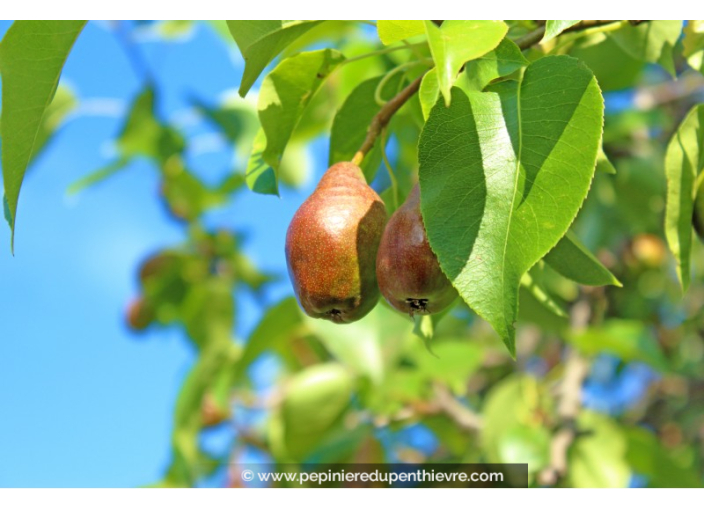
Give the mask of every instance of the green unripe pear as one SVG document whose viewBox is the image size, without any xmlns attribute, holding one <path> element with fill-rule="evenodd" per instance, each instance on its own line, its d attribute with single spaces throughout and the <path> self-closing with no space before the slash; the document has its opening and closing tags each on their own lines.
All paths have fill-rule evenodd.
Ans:
<svg viewBox="0 0 704 510">
<path fill-rule="evenodd" d="M 385 229 L 377 256 L 377 276 L 380 290 L 390 305 L 401 312 L 412 316 L 439 313 L 453 302 L 458 294 L 441 269 L 436 256 L 429 245 L 420 210 L 420 187 L 416 184 L 405 202 L 391 217 Z"/>
<path fill-rule="evenodd" d="M 352 163 L 345 162 L 335 164 L 327 170 L 315 190 L 296 212 L 288 228 L 285 248 L 288 270 L 297 298 L 304 311 L 312 317 L 330 320 L 336 323 L 349 323 L 360 319 L 373 309 L 378 300 L 378 292 L 375 267 L 377 252 L 387 218 L 386 209 L 381 199 L 373 189 L 368 186 L 360 168 Z"/>
</svg>

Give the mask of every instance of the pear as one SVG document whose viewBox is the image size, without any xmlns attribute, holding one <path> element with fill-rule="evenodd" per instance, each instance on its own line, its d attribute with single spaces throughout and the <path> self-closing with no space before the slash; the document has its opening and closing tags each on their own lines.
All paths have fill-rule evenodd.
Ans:
<svg viewBox="0 0 704 510">
<path fill-rule="evenodd" d="M 352 162 L 336 163 L 326 171 L 315 190 L 296 212 L 287 231 L 285 251 L 289 275 L 299 302 L 304 311 L 312 317 L 330 320 L 336 323 L 349 323 L 360 319 L 373 309 L 378 300 L 379 293 L 376 279 L 375 264 L 378 248 L 387 218 L 384 203 L 374 190 L 368 186 L 360 168 Z"/>
<path fill-rule="evenodd" d="M 380 290 L 390 305 L 400 312 L 411 315 L 426 315 L 440 312 L 452 303 L 458 294 L 441 269 L 435 254 L 430 247 L 420 211 L 420 187 L 416 184 L 405 202 L 391 217 L 385 229 L 378 252 L 376 270 Z"/>
</svg>

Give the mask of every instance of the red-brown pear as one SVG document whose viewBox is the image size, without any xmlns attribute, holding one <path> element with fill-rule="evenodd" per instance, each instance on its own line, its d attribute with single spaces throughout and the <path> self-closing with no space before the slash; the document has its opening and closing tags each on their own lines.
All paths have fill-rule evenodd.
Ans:
<svg viewBox="0 0 704 510">
<path fill-rule="evenodd" d="M 383 234 L 377 257 L 377 277 L 380 290 L 390 305 L 399 311 L 412 316 L 438 313 L 451 304 L 457 295 L 456 291 L 441 269 L 437 259 L 429 244 L 420 209 L 420 187 L 416 184 L 405 202 L 391 217 Z"/>
<path fill-rule="evenodd" d="M 288 228 L 285 248 L 288 270 L 298 300 L 305 312 L 312 317 L 330 320 L 336 323 L 349 323 L 360 319 L 373 309 L 378 300 L 379 294 L 376 277 L 375 264 L 378 248 L 387 218 L 385 206 L 375 191 L 368 186 L 360 168 L 352 163 L 345 162 L 335 164 L 327 170 L 315 190 L 296 212 Z"/>
</svg>

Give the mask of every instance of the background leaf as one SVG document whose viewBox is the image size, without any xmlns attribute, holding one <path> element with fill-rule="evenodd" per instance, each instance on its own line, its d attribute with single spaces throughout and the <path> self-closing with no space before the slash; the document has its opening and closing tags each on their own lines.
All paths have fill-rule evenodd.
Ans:
<svg viewBox="0 0 704 510">
<path fill-rule="evenodd" d="M 473 89 L 481 91 L 491 82 L 496 79 L 506 76 L 529 64 L 529 62 L 515 43 L 508 39 L 503 39 L 495 49 L 480 57 L 467 63 L 464 73 Z"/>
<path fill-rule="evenodd" d="M 494 49 L 504 37 L 508 29 L 507 25 L 501 21 L 463 20 L 447 20 L 439 27 L 431 21 L 425 21 L 425 27 L 432 55 L 437 71 L 437 77 L 440 91 L 448 105 L 451 99 L 450 90 L 461 68 L 466 62 L 479 57 Z"/>
<path fill-rule="evenodd" d="M 228 20 L 227 25 L 245 61 L 245 68 L 238 93 L 244 97 L 261 73 L 272 60 L 291 43 L 309 30 L 323 21 L 252 20 Z"/>
<path fill-rule="evenodd" d="M 283 60 L 264 80 L 258 97 L 258 113 L 266 143 L 261 155 L 262 162 L 273 170 L 266 170 L 261 163 L 256 164 L 258 178 L 256 183 L 265 176 L 266 186 L 249 186 L 255 191 L 273 194 L 278 194 L 278 184 L 272 184 L 278 181 L 277 172 L 286 145 L 304 110 L 323 81 L 329 74 L 344 58 L 341 53 L 334 50 L 327 49 L 301 53 Z M 262 141 L 258 133 L 253 156 L 257 162 Z M 248 168 L 248 185 L 252 175 Z"/>
<path fill-rule="evenodd" d="M 633 57 L 648 63 L 660 63 L 671 75 L 675 75 L 673 56 L 673 51 L 682 30 L 682 20 L 651 20 L 635 26 L 627 25 L 617 31 L 610 34 L 614 41 Z"/>
<path fill-rule="evenodd" d="M 55 94 L 64 62 L 86 21 L 15 21 L 0 43 L 0 75 L 2 79 L 2 122 L 0 126 L 0 137 L 3 141 L 2 154 L 2 163 L 4 186 L 14 244 L 14 228 L 19 194 L 24 174 L 31 159 L 42 127 L 42 120 Z"/>
<path fill-rule="evenodd" d="M 384 45 L 389 45 L 416 36 L 424 34 L 426 29 L 422 20 L 377 20 L 377 29 L 379 37 Z"/>
<path fill-rule="evenodd" d="M 630 475 L 629 467 L 625 460 L 626 450 L 626 441 L 622 432 L 611 419 L 593 412 L 585 411 L 578 417 L 578 428 L 586 433 L 576 440 L 569 452 L 568 461 L 568 473 L 571 486 L 578 488 L 623 488 L 627 486 Z"/>
<path fill-rule="evenodd" d="M 567 278 L 583 285 L 596 286 L 613 285 L 622 286 L 616 278 L 581 242 L 571 230 L 567 233 L 558 243 L 543 259 L 556 271 Z"/>
<path fill-rule="evenodd" d="M 567 335 L 567 340 L 574 345 L 585 355 L 593 355 L 604 352 L 612 354 L 625 361 L 642 361 L 663 372 L 668 371 L 668 363 L 653 335 L 641 322 L 615 319 L 610 319 L 601 326 L 587 329 L 581 332 L 572 332 Z"/>
<path fill-rule="evenodd" d="M 365 138 L 372 119 L 377 114 L 381 107 L 375 100 L 375 93 L 383 77 L 379 76 L 365 81 L 358 85 L 347 98 L 342 106 L 335 116 L 330 135 L 330 144 L 329 165 L 342 161 L 350 161 L 360 147 Z M 361 165 L 368 182 L 372 181 L 381 163 L 381 143 L 376 143 L 374 147 L 365 157 Z M 397 75 L 386 83 L 382 90 L 381 98 L 387 98 L 392 97 L 397 93 L 401 77 Z"/>
<path fill-rule="evenodd" d="M 446 108 L 439 102 L 432 111 L 421 136 L 419 151 L 422 212 L 430 243 L 443 269 L 468 304 L 495 328 L 511 353 L 515 353 L 514 324 L 517 314 L 519 282 L 524 273 L 550 250 L 563 236 L 585 198 L 592 178 L 601 135 L 603 101 L 593 74 L 575 59 L 559 56 L 540 59 L 529 66 L 520 82 L 506 82 L 493 86 L 488 93 L 471 92 L 467 95 L 454 88 L 452 106 Z"/>
<path fill-rule="evenodd" d="M 562 32 L 566 29 L 580 22 L 582 20 L 546 20 L 546 26 L 545 33 L 541 41 L 543 43 L 547 42 L 558 36 Z"/>
<path fill-rule="evenodd" d="M 684 28 L 683 49 L 683 55 L 687 60 L 688 64 L 694 69 L 704 74 L 704 20 L 689 20 Z"/>
<path fill-rule="evenodd" d="M 667 177 L 667 200 L 665 222 L 665 231 L 668 243 L 677 263 L 677 271 L 683 290 L 688 288 L 690 280 L 690 264 L 692 240 L 692 221 L 695 190 L 695 180 L 704 167 L 704 105 L 698 105 L 690 111 L 673 136 L 668 146 L 665 161 L 665 170 Z"/>
</svg>

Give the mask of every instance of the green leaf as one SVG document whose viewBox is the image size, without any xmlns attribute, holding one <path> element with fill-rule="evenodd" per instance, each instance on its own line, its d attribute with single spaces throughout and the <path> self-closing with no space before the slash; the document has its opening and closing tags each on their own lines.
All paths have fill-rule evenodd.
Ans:
<svg viewBox="0 0 704 510">
<path fill-rule="evenodd" d="M 440 102 L 434 107 L 422 133 L 419 145 L 420 183 L 422 194 L 422 212 L 430 243 L 443 269 L 468 305 L 491 324 L 504 341 L 511 354 L 515 354 L 515 322 L 517 314 L 519 282 L 524 273 L 547 253 L 563 237 L 585 198 L 593 176 L 600 141 L 603 115 L 603 101 L 594 77 L 584 65 L 569 57 L 555 56 L 540 59 L 530 65 L 519 81 L 494 84 L 488 92 L 463 92 L 454 88 L 452 104 L 448 109 Z"/>
<path fill-rule="evenodd" d="M 668 371 L 668 363 L 662 352 L 656 339 L 648 328 L 642 322 L 616 319 L 610 319 L 601 326 L 590 328 L 580 332 L 571 331 L 566 335 L 566 339 L 585 355 L 593 355 L 605 352 L 615 355 L 625 362 L 634 361 L 641 361 L 650 365 L 657 370 L 664 372 Z"/>
<path fill-rule="evenodd" d="M 111 162 L 88 175 L 76 181 L 69 186 L 67 193 L 70 195 L 76 194 L 86 189 L 107 179 L 113 175 L 126 168 L 130 161 L 130 158 L 120 158 Z"/>
<path fill-rule="evenodd" d="M 236 347 L 231 343 L 226 341 L 212 343 L 202 353 L 183 384 L 178 397 L 174 413 L 174 426 L 172 434 L 172 442 L 173 454 L 172 464 L 168 471 L 167 478 L 173 484 L 182 486 L 187 485 L 193 485 L 198 477 L 202 475 L 203 466 L 201 462 L 202 458 L 198 443 L 198 435 L 202 426 L 202 416 L 201 409 L 204 396 L 213 383 L 223 371 L 231 368 L 238 355 Z"/>
<path fill-rule="evenodd" d="M 580 22 L 582 20 L 547 20 L 545 33 L 541 41 L 541 43 L 547 42 L 555 38 L 562 32 L 568 28 Z"/>
<path fill-rule="evenodd" d="M 625 51 L 635 58 L 645 62 L 658 63 L 664 67 L 671 75 L 675 75 L 673 56 L 673 50 L 682 31 L 682 20 L 666 20 L 662 21 L 652 20 L 640 24 L 636 26 L 627 25 L 609 35 Z"/>
<path fill-rule="evenodd" d="M 583 61 L 593 72 L 602 91 L 619 90 L 632 87 L 637 81 L 645 66 L 643 61 L 632 56 L 624 50 L 611 38 L 602 33 L 578 39 L 570 49 L 569 54 Z"/>
<path fill-rule="evenodd" d="M 375 100 L 375 93 L 383 77 L 379 76 L 360 83 L 351 93 L 335 116 L 330 135 L 329 165 L 343 161 L 350 161 L 365 139 L 370 123 L 381 107 Z M 382 157 L 379 143 L 375 143 L 374 147 L 366 156 L 361 165 L 368 182 L 372 181 L 381 163 Z M 393 97 L 398 91 L 401 75 L 397 74 L 385 84 L 381 93 L 382 98 Z"/>
<path fill-rule="evenodd" d="M 147 87 L 137 95 L 131 106 L 130 111 L 118 137 L 117 144 L 119 151 L 124 158 L 141 157 L 151 158 L 162 164 L 173 155 L 180 153 L 184 150 L 185 144 L 183 137 L 172 128 L 163 124 L 157 117 L 155 111 L 155 92 L 151 87 Z"/>
<path fill-rule="evenodd" d="M 526 427 L 523 425 L 518 425 L 507 430 L 498 446 L 498 455 L 503 463 L 527 463 L 529 468 L 529 473 L 533 474 L 541 470 L 548 465 L 550 446 L 550 434 L 548 430 L 544 428 L 534 427 Z"/>
<path fill-rule="evenodd" d="M 37 133 L 30 161 L 28 166 L 30 166 L 49 144 L 68 117 L 75 109 L 78 103 L 77 99 L 71 90 L 67 87 L 63 86 L 59 86 L 49 106 L 46 110 Z"/>
<path fill-rule="evenodd" d="M 617 173 L 615 168 L 603 150 L 603 146 L 599 151 L 597 158 L 596 168 L 596 172 L 604 173 L 614 175 Z"/>
<path fill-rule="evenodd" d="M 665 224 L 665 231 L 668 243 L 677 263 L 677 272 L 683 291 L 687 291 L 690 281 L 690 264 L 692 241 L 692 221 L 696 189 L 695 184 L 696 178 L 704 168 L 704 105 L 698 105 L 691 110 L 681 124 L 668 145 L 665 160 L 665 170 L 667 178 L 667 194 Z"/>
<path fill-rule="evenodd" d="M 546 439 L 547 431 L 534 417 L 548 412 L 551 405 L 550 399 L 541 388 L 536 380 L 530 377 L 521 375 L 512 375 L 493 386 L 487 394 L 482 411 L 483 425 L 481 437 L 481 447 L 489 463 L 528 463 L 529 473 L 535 473 L 545 466 L 549 450 L 549 443 Z"/>
<path fill-rule="evenodd" d="M 74 43 L 86 22 L 82 21 L 15 21 L 5 35 L 0 45 L 0 75 L 2 79 L 2 122 L 0 126 L 0 137 L 2 141 L 2 166 L 9 221 L 12 232 L 12 245 L 14 245 L 14 230 L 19 194 L 25 172 L 35 150 L 42 126 L 42 121 L 56 92 L 63 65 Z"/>
<path fill-rule="evenodd" d="M 244 97 L 261 73 L 272 60 L 291 43 L 323 21 L 277 20 L 228 20 L 227 25 L 245 61 L 245 69 L 238 93 Z"/>
<path fill-rule="evenodd" d="M 531 272 L 526 272 L 521 279 L 521 286 L 527 290 L 539 303 L 556 316 L 564 318 L 568 317 L 568 314 L 561 304 L 556 301 L 548 292 L 536 278 L 534 278 Z"/>
<path fill-rule="evenodd" d="M 235 306 L 230 283 L 222 278 L 212 278 L 200 283 L 191 285 L 187 296 L 182 305 L 182 319 L 188 335 L 201 350 L 214 342 L 226 342 L 230 340 L 234 326 L 234 310 Z"/>
<path fill-rule="evenodd" d="M 450 105 L 451 97 L 450 91 L 460 70 L 465 63 L 481 56 L 496 48 L 508 31 L 507 25 L 501 21 L 465 20 L 447 20 L 439 27 L 431 21 L 424 21 L 432 56 L 437 70 L 437 78 L 440 91 L 445 99 L 446 104 Z"/>
<path fill-rule="evenodd" d="M 519 320 L 534 324 L 540 327 L 541 331 L 561 334 L 565 330 L 569 327 L 569 322 L 568 318 L 559 316 L 548 310 L 545 305 L 532 293 L 522 284 L 519 290 L 519 302 L 520 304 L 518 316 Z"/>
<path fill-rule="evenodd" d="M 582 285 L 595 286 L 614 285 L 619 287 L 623 286 L 610 271 L 586 248 L 572 231 L 568 232 L 544 258 L 545 262 L 561 275 Z"/>
<path fill-rule="evenodd" d="M 474 90 L 481 91 L 494 80 L 508 75 L 529 64 L 529 62 L 523 55 L 520 49 L 514 42 L 509 39 L 503 39 L 496 48 L 483 56 L 471 61 L 467 63 L 465 70 L 467 76 L 470 84 Z"/>
<path fill-rule="evenodd" d="M 329 49 L 301 53 L 283 60 L 264 80 L 258 97 L 258 113 L 263 133 L 258 133 L 252 155 L 254 162 L 250 161 L 247 172 L 248 185 L 255 191 L 270 194 L 278 194 L 278 172 L 280 161 L 286 146 L 305 108 L 326 77 L 344 58 L 339 52 Z M 261 150 L 264 141 L 266 146 Z"/>
<path fill-rule="evenodd" d="M 435 355 L 430 357 L 425 349 L 417 348 L 413 350 L 411 356 L 415 363 L 419 372 L 427 379 L 447 384 L 456 395 L 464 395 L 467 391 L 467 379 L 479 369 L 484 359 L 484 350 L 479 346 L 463 339 L 461 340 L 444 340 L 437 343 L 433 347 Z"/>
<path fill-rule="evenodd" d="M 361 320 L 341 327 L 331 322 L 317 319 L 307 319 L 310 330 L 317 336 L 333 357 L 358 374 L 365 376 L 376 385 L 383 381 L 386 371 L 395 364 L 403 348 L 412 337 L 410 335 L 412 324 L 407 317 L 397 313 L 384 306 L 377 306 Z"/>
<path fill-rule="evenodd" d="M 259 129 L 256 134 L 253 142 L 251 154 L 247 164 L 246 173 L 246 182 L 248 187 L 253 191 L 257 193 L 264 194 L 279 195 L 276 171 L 264 161 L 263 156 L 267 141 L 265 133 L 263 129 Z"/>
<path fill-rule="evenodd" d="M 64 122 L 70 113 L 74 111 L 78 103 L 76 97 L 69 88 L 59 85 L 53 98 L 42 119 L 35 141 L 34 147 L 30 164 L 44 149 L 51 141 L 53 137 Z"/>
<path fill-rule="evenodd" d="M 688 64 L 694 69 L 704 74 L 704 20 L 689 20 L 684 28 L 683 49 L 683 55 L 687 60 Z"/>
<path fill-rule="evenodd" d="M 422 20 L 377 20 L 377 29 L 379 37 L 383 44 L 387 46 L 405 39 L 424 34 L 426 29 Z"/>
<path fill-rule="evenodd" d="M 302 315 L 295 298 L 287 298 L 269 308 L 266 313 L 248 339 L 241 357 L 236 368 L 236 377 L 241 377 L 249 365 L 265 352 L 270 350 L 277 351 L 283 347 L 286 341 L 290 339 L 295 330 L 302 322 Z"/>
<path fill-rule="evenodd" d="M 622 488 L 627 487 L 630 475 L 630 470 L 625 458 L 626 454 L 626 441 L 622 432 L 616 424 L 609 418 L 586 410 L 578 417 L 578 424 L 579 430 L 588 432 L 576 439 L 569 451 L 568 458 L 568 475 L 570 486 L 577 488 Z"/>
<path fill-rule="evenodd" d="M 440 92 L 437 74 L 437 70 L 434 68 L 430 70 L 423 76 L 419 90 L 418 95 L 424 119 L 427 120 L 433 107 L 434 107 L 438 99 Z"/>
<path fill-rule="evenodd" d="M 248 103 L 224 104 L 212 106 L 197 99 L 192 99 L 191 101 L 196 110 L 207 120 L 217 127 L 230 142 L 239 142 L 245 137 L 252 136 L 254 131 L 253 127 L 258 125 L 257 119 L 253 109 Z"/>
<path fill-rule="evenodd" d="M 659 438 L 647 429 L 636 427 L 625 428 L 625 433 L 627 441 L 627 451 L 626 458 L 632 470 L 641 475 L 648 476 L 648 487 L 667 488 L 701 488 L 702 484 L 699 473 L 695 465 L 683 463 L 660 443 Z"/>
</svg>

